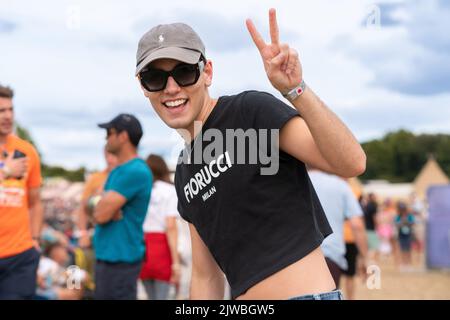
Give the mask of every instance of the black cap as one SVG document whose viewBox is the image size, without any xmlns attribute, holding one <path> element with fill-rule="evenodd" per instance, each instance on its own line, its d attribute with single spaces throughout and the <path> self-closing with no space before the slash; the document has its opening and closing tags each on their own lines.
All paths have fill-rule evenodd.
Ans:
<svg viewBox="0 0 450 320">
<path fill-rule="evenodd" d="M 119 132 L 126 131 L 128 134 L 129 138 L 133 145 L 138 146 L 140 140 L 143 134 L 143 130 L 139 121 L 136 117 L 130 114 L 120 114 L 110 121 L 110 122 L 98 124 L 99 128 L 109 129 L 113 128 Z"/>
</svg>

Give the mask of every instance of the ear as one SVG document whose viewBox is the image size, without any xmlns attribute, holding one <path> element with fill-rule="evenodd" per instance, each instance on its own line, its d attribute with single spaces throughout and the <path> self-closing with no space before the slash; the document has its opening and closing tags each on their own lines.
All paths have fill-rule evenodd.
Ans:
<svg viewBox="0 0 450 320">
<path fill-rule="evenodd" d="M 213 67 L 212 62 L 211 60 L 207 60 L 203 71 L 205 78 L 205 84 L 207 87 L 211 86 L 212 82 L 213 72 Z"/>
<path fill-rule="evenodd" d="M 122 143 L 126 143 L 124 142 L 129 141 L 129 136 L 127 131 L 122 131 L 118 134 L 119 140 Z"/>
</svg>

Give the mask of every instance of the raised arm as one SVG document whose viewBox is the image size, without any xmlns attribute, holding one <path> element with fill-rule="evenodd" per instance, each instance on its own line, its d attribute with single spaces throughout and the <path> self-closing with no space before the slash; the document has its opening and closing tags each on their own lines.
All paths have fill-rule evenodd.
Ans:
<svg viewBox="0 0 450 320">
<path fill-rule="evenodd" d="M 303 117 L 291 119 L 282 129 L 280 135 L 280 148 L 300 160 L 317 168 L 345 177 L 357 176 L 365 171 L 366 161 L 366 156 L 360 145 L 347 127 L 320 99 L 307 85 L 302 94 L 291 102 Z M 268 79 L 274 87 L 283 95 L 300 85 L 303 79 L 302 68 L 297 51 L 291 48 L 286 44 L 279 44 L 279 34 L 275 10 L 271 8 L 269 16 L 271 43 L 267 45 L 249 18 L 246 22 L 247 27 L 254 42 L 260 53 Z"/>
</svg>

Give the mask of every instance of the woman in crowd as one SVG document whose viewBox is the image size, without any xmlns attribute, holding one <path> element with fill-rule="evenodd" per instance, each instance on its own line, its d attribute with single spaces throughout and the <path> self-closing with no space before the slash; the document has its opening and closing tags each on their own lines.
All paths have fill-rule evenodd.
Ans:
<svg viewBox="0 0 450 320">
<path fill-rule="evenodd" d="M 169 294 L 173 286 L 177 287 L 179 282 L 180 270 L 179 256 L 177 248 L 177 218 L 179 215 L 177 209 L 177 197 L 175 189 L 173 185 L 170 181 L 170 172 L 165 162 L 160 156 L 154 155 L 150 155 L 147 159 L 147 163 L 152 171 L 154 179 L 152 192 L 149 206 L 144 226 L 146 249 L 145 259 L 140 277 L 142 279 L 148 298 L 152 300 L 163 300 L 175 298 Z"/>
</svg>

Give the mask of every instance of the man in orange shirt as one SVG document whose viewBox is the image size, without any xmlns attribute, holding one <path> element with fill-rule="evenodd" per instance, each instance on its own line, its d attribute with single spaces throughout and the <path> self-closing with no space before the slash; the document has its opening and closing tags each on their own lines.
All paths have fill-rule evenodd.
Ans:
<svg viewBox="0 0 450 320">
<path fill-rule="evenodd" d="M 0 85 L 0 299 L 31 299 L 35 293 L 36 285 L 36 273 L 39 261 L 40 251 L 38 241 L 43 218 L 43 212 L 39 194 L 41 182 L 40 162 L 38 154 L 32 145 L 13 134 L 14 113 L 12 101 L 13 91 L 9 88 Z"/>
</svg>

